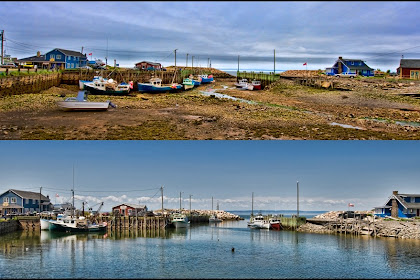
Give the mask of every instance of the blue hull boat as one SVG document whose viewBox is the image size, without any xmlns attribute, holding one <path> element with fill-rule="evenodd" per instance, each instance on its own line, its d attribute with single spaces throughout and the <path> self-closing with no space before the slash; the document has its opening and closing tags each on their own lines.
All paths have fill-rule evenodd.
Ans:
<svg viewBox="0 0 420 280">
<path fill-rule="evenodd" d="M 200 81 L 194 80 L 193 81 L 194 86 L 198 86 L 202 83 Z"/>
<path fill-rule="evenodd" d="M 183 87 L 182 86 L 181 84 L 164 85 L 162 86 L 161 82 L 162 80 L 158 78 L 152 78 L 151 80 L 150 78 L 150 83 L 138 83 L 138 90 L 139 92 L 150 93 L 154 93 L 173 92 L 179 90 Z"/>
</svg>

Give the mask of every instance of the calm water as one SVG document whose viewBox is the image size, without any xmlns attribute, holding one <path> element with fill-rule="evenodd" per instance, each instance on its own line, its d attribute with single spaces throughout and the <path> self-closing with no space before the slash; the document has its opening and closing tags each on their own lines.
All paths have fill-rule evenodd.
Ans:
<svg viewBox="0 0 420 280">
<path fill-rule="evenodd" d="M 142 232 L 119 234 L 54 234 L 46 230 L 40 233 L 22 232 L 0 236 L 0 278 L 232 278 L 399 278 L 418 278 L 420 274 L 420 241 L 361 237 L 354 237 L 342 235 L 330 235 L 249 229 L 246 224 L 248 220 L 223 222 L 213 227 L 207 224 L 193 225 L 187 229 L 173 229 L 157 232 Z"/>
</svg>

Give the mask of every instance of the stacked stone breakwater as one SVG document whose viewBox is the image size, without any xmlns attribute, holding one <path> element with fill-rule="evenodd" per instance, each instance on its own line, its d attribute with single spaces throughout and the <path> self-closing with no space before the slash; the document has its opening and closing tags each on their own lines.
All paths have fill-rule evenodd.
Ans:
<svg viewBox="0 0 420 280">
<path fill-rule="evenodd" d="M 229 212 L 227 212 L 223 210 L 191 210 L 191 215 L 194 216 L 201 216 L 206 217 L 208 222 L 208 217 L 209 217 L 214 214 L 218 216 L 218 218 L 222 219 L 223 220 L 243 220 L 243 218 L 238 215 L 233 214 Z M 190 217 L 190 211 L 185 209 L 184 208 L 181 212 L 186 215 Z M 179 211 L 176 209 L 171 209 L 170 212 L 174 212 Z"/>
<path fill-rule="evenodd" d="M 334 234 L 339 233 L 343 234 L 364 235 L 375 237 L 388 237 L 404 239 L 416 239 L 420 240 L 420 220 L 416 219 L 410 220 L 390 220 L 369 216 L 363 219 L 352 218 L 344 219 L 338 217 L 338 213 L 343 213 L 343 211 L 335 211 L 322 214 L 317 216 L 313 219 L 309 219 L 306 224 L 300 226 L 297 231 L 301 232 L 322 233 Z M 358 211 L 361 212 L 367 213 L 370 211 Z"/>
</svg>

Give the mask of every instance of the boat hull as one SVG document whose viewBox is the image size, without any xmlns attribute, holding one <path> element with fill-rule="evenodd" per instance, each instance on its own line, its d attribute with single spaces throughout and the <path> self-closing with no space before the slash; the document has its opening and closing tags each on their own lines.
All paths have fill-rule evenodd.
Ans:
<svg viewBox="0 0 420 280">
<path fill-rule="evenodd" d="M 210 83 L 214 81 L 213 78 L 202 78 L 201 83 L 203 83 L 201 84 Z"/>
<path fill-rule="evenodd" d="M 175 227 L 176 228 L 185 228 L 189 226 L 190 224 L 191 223 L 187 222 L 175 221 L 177 222 L 172 222 L 172 223 Z"/>
<path fill-rule="evenodd" d="M 194 80 L 193 81 L 194 86 L 198 86 L 202 83 L 200 81 Z"/>
<path fill-rule="evenodd" d="M 270 223 L 270 229 L 277 230 L 281 230 L 281 224 L 278 222 L 274 222 L 276 223 Z"/>
<path fill-rule="evenodd" d="M 182 88 L 182 85 L 178 85 L 175 87 L 169 86 L 165 86 L 157 87 L 150 84 L 148 84 L 138 83 L 138 90 L 139 92 L 150 93 L 157 93 L 172 92 L 178 90 Z"/>
<path fill-rule="evenodd" d="M 108 110 L 110 103 L 109 101 L 105 102 L 97 102 L 77 101 L 58 101 L 57 104 L 60 108 L 66 111 L 101 111 Z"/>
<path fill-rule="evenodd" d="M 131 90 L 101 90 L 94 87 L 87 83 L 84 83 L 84 90 L 87 90 L 90 94 L 97 95 L 117 95 L 121 96 L 128 95 L 130 91 Z"/>
<path fill-rule="evenodd" d="M 40 224 L 41 230 L 49 230 L 49 220 L 44 219 L 40 219 Z"/>
<path fill-rule="evenodd" d="M 49 229 L 50 231 L 65 232 L 101 232 L 106 231 L 107 227 L 108 226 L 102 225 L 97 225 L 85 227 L 79 227 L 69 226 L 65 224 L 50 223 Z"/>
<path fill-rule="evenodd" d="M 185 84 L 183 85 L 185 90 L 192 89 L 194 86 L 194 84 Z"/>
</svg>

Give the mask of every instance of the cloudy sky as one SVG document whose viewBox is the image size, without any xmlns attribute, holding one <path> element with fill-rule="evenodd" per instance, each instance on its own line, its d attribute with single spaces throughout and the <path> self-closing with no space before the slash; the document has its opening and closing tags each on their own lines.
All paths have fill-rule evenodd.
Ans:
<svg viewBox="0 0 420 280">
<path fill-rule="evenodd" d="M 192 209 L 212 209 L 211 198 L 224 210 L 250 210 L 252 206 L 252 195 L 254 191 L 254 210 L 296 210 L 297 180 L 299 183 L 300 211 L 315 211 L 347 210 L 348 203 L 355 204 L 354 210 L 369 210 L 376 206 L 383 206 L 394 189 L 404 193 L 420 193 L 420 141 L 415 141 L 0 141 L 0 194 L 11 188 L 39 192 L 41 186 L 43 195 L 49 195 L 53 203 L 71 201 L 71 190 L 74 185 L 77 208 L 81 208 L 81 202 L 86 200 L 91 207 L 104 201 L 104 212 L 121 203 L 134 203 L 145 204 L 152 210 L 161 209 L 161 199 L 160 186 L 164 187 L 164 208 L 179 208 L 179 200 L 181 191 L 182 207 L 188 209 L 190 194 Z"/>
<path fill-rule="evenodd" d="M 319 1 L 277 1 L 175 1 L 171 2 L 101 1 L 94 2 L 82 1 L 31 2 L 1 1 L 0 6 L 0 29 L 5 30 L 5 53 L 20 58 L 35 55 L 38 50 L 44 53 L 56 47 L 67 49 L 92 53 L 92 58 L 108 59 L 108 63 L 112 65 L 115 58 L 121 66 L 133 67 L 134 63 L 144 60 L 160 62 L 165 66 L 174 65 L 174 50 L 177 49 L 177 65 L 185 65 L 188 52 L 190 67 L 192 55 L 196 66 L 207 66 L 210 58 L 212 67 L 222 69 L 237 69 L 238 54 L 240 58 L 240 70 L 253 69 L 274 70 L 274 49 L 276 53 L 276 70 L 306 69 L 303 63 L 308 62 L 307 69 L 324 69 L 333 65 L 338 56 L 365 60 L 371 68 L 396 71 L 400 58 L 420 58 L 420 3 L 416 1 Z"/>
</svg>

